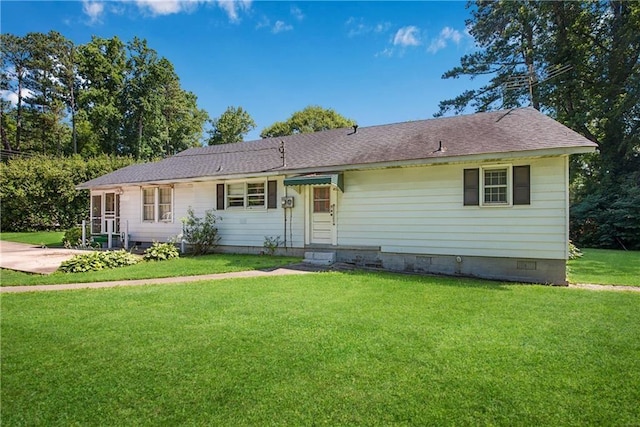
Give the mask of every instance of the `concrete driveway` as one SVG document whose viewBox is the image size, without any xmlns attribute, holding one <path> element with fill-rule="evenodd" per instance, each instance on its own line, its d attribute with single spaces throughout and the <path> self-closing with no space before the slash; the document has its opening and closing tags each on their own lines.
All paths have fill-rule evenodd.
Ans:
<svg viewBox="0 0 640 427">
<path fill-rule="evenodd" d="M 85 251 L 57 248 L 43 248 L 28 244 L 4 241 L 0 241 L 0 267 L 2 268 L 40 274 L 50 274 L 57 270 L 61 263 L 77 254 L 86 253 Z"/>
</svg>

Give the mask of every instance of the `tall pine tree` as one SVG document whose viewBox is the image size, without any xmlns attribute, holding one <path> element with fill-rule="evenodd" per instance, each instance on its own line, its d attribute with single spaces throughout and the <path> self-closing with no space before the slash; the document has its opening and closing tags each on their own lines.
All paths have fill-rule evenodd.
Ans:
<svg viewBox="0 0 640 427">
<path fill-rule="evenodd" d="M 442 78 L 487 75 L 491 76 L 489 83 L 480 88 L 467 90 L 457 98 L 441 101 L 439 115 L 449 112 L 460 113 L 470 107 L 478 111 L 532 105 L 599 144 L 601 155 L 579 157 L 572 162 L 573 196 L 572 237 L 587 245 L 640 248 L 640 101 L 640 3 L 619 1 L 563 1 L 559 2 L 525 1 L 482 1 L 469 4 L 472 16 L 467 23 L 478 47 L 477 51 L 462 57 L 460 65 L 445 73 Z"/>
</svg>

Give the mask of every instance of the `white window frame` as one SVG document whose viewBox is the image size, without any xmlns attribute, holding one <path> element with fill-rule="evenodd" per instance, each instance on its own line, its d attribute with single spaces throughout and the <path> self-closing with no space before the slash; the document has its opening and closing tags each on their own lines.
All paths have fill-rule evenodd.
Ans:
<svg viewBox="0 0 640 427">
<path fill-rule="evenodd" d="M 246 181 L 232 181 L 225 183 L 225 208 L 233 210 L 267 210 L 268 188 L 267 180 L 248 180 Z M 249 186 L 254 184 L 261 184 L 263 189 L 262 193 L 249 194 Z M 243 189 L 242 195 L 238 192 L 233 193 L 230 191 L 230 187 L 235 187 L 236 191 L 240 185 Z M 262 204 L 250 204 L 251 200 L 262 197 Z M 242 206 L 236 205 L 235 206 L 230 203 L 232 199 L 234 204 L 237 204 L 240 199 L 242 200 Z"/>
<path fill-rule="evenodd" d="M 174 194 L 174 190 L 173 186 L 165 185 L 160 186 L 151 186 L 141 187 L 140 193 L 141 203 L 141 221 L 144 223 L 174 223 L 174 211 L 175 207 Z M 169 218 L 160 218 L 160 206 L 165 204 L 160 203 L 160 189 L 170 189 L 170 209 L 168 213 Z M 153 190 L 153 219 L 145 219 L 144 214 L 145 214 L 144 210 L 145 206 L 151 204 L 145 204 L 144 194 L 146 190 Z"/>
<path fill-rule="evenodd" d="M 512 207 L 512 188 L 513 184 L 512 179 L 512 164 L 500 164 L 498 165 L 489 165 L 480 167 L 480 186 L 479 190 L 480 206 L 487 207 Z M 485 172 L 498 171 L 496 170 L 506 171 L 506 183 L 505 187 L 506 195 L 506 202 L 489 202 L 485 201 L 485 188 L 492 187 L 485 183 Z"/>
</svg>

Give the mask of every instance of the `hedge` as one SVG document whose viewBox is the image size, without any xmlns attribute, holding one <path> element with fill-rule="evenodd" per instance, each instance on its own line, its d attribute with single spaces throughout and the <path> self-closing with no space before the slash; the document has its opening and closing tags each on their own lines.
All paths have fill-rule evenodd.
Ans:
<svg viewBox="0 0 640 427">
<path fill-rule="evenodd" d="M 76 186 L 81 183 L 134 163 L 133 158 L 102 155 L 94 158 L 84 159 L 79 156 L 65 157 L 54 157 L 37 155 L 29 158 L 16 158 L 0 163 L 0 201 L 1 227 L 3 231 L 31 231 L 65 229 L 72 227 L 88 217 L 89 211 L 89 195 L 87 190 L 81 191 L 76 190 Z"/>
</svg>

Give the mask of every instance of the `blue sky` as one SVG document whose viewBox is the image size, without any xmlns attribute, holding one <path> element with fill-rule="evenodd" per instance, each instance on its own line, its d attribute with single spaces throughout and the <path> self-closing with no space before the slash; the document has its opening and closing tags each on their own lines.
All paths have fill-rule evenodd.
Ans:
<svg viewBox="0 0 640 427">
<path fill-rule="evenodd" d="M 263 1 L 156 1 L 152 0 L 108 1 L 22 1 L 2 0 L 0 7 L 1 31 L 21 36 L 29 32 L 57 31 L 78 44 L 87 43 L 93 35 L 108 38 L 117 36 L 126 42 L 136 36 L 148 40 L 148 45 L 173 63 L 183 88 L 198 95 L 198 105 L 216 118 L 229 106 L 242 106 L 254 119 L 258 126 L 245 139 L 257 139 L 261 130 L 276 121 L 281 121 L 309 104 L 331 108 L 365 126 L 429 118 L 438 110 L 438 102 L 459 95 L 464 89 L 477 87 L 480 83 L 469 79 L 443 80 L 440 75 L 458 64 L 461 56 L 474 50 L 474 44 L 465 27 L 465 20 L 471 16 L 463 1 L 359 2 Z"/>
</svg>

